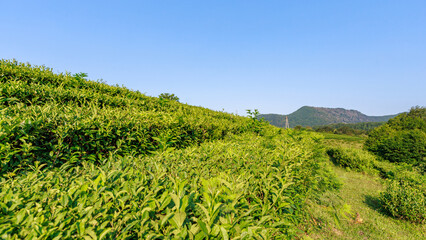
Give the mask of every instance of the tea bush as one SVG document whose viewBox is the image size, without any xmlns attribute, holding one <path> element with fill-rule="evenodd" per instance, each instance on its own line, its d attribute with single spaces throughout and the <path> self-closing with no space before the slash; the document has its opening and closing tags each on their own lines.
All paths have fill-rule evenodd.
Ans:
<svg viewBox="0 0 426 240">
<path fill-rule="evenodd" d="M 426 190 L 423 184 L 423 189 L 419 188 L 421 185 L 414 184 L 403 180 L 391 180 L 387 186 L 386 191 L 382 192 L 380 196 L 381 205 L 389 214 L 397 218 L 404 219 L 412 222 L 421 223 L 425 223 L 426 215 Z"/>
<path fill-rule="evenodd" d="M 336 187 L 333 174 L 327 170 L 327 162 L 322 149 L 317 149 L 314 135 L 290 133 L 268 138 L 249 134 L 204 144 L 180 150 L 168 151 L 141 158 L 129 156 L 111 156 L 98 167 L 87 161 L 78 166 L 68 162 L 60 168 L 44 168 L 40 165 L 31 170 L 12 178 L 1 178 L 0 203 L 0 237 L 5 238 L 45 238 L 126 239 L 130 238 L 147 239 L 171 238 L 190 239 L 274 239 L 293 238 L 298 232 L 297 225 L 302 221 L 305 200 L 317 193 Z"/>
<path fill-rule="evenodd" d="M 378 170 L 382 178 L 392 180 L 403 181 L 415 186 L 426 189 L 426 178 L 424 174 L 420 173 L 419 169 L 411 165 L 402 163 L 398 164 L 393 163 L 385 161 L 374 161 L 373 166 L 374 169 Z"/>
<path fill-rule="evenodd" d="M 120 87 L 110 86 L 104 83 L 86 80 L 82 74 L 54 74 L 51 69 L 23 64 L 15 61 L 1 60 L 0 65 L 0 142 L 0 174 L 26 168 L 36 161 L 57 167 L 67 161 L 84 160 L 97 161 L 112 154 L 125 155 L 131 153 L 146 155 L 159 150 L 182 148 L 207 141 L 223 139 L 228 135 L 259 131 L 258 127 L 253 125 L 251 120 L 246 118 L 171 101 L 146 96 L 140 93 Z"/>
<path fill-rule="evenodd" d="M 338 147 L 331 147 L 327 149 L 327 153 L 331 158 L 333 162 L 340 166 L 345 167 L 359 171 L 364 171 L 371 168 L 374 160 L 375 162 L 375 156 L 363 150 L 359 149 L 348 148 Z"/>
<path fill-rule="evenodd" d="M 320 137 L 314 133 L 278 129 L 257 120 L 147 96 L 125 88 L 87 80 L 85 74 L 54 74 L 52 69 L 2 59 L 0 66 L 0 236 L 4 239 L 258 239 L 277 239 L 294 238 L 300 231 L 297 227 L 304 217 L 305 200 L 329 189 L 337 188 L 339 184 L 328 166 L 325 152 L 319 143 Z"/>
</svg>

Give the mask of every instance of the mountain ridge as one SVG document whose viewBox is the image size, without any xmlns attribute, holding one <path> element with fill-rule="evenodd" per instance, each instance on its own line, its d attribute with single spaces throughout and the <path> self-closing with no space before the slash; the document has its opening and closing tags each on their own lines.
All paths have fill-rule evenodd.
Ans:
<svg viewBox="0 0 426 240">
<path fill-rule="evenodd" d="M 258 117 L 263 118 L 267 121 L 272 125 L 279 127 L 285 127 L 285 116 L 288 116 L 289 122 L 290 127 L 301 126 L 305 127 L 310 126 L 310 127 L 314 126 L 325 125 L 336 123 L 349 123 L 372 122 L 381 122 L 386 121 L 398 115 L 399 114 L 380 116 L 369 116 L 364 114 L 357 110 L 350 110 L 342 108 L 329 108 L 323 107 L 303 106 L 294 112 L 290 114 L 286 115 L 278 114 L 260 114 Z"/>
</svg>

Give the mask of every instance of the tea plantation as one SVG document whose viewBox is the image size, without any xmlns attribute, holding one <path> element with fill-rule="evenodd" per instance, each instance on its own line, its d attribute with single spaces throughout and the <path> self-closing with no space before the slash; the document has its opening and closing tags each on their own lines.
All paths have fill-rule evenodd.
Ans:
<svg viewBox="0 0 426 240">
<path fill-rule="evenodd" d="M 298 229 L 305 216 L 306 200 L 338 186 L 337 180 L 328 165 L 329 161 L 324 148 L 319 144 L 320 138 L 316 133 L 279 129 L 261 122 L 255 117 L 247 118 L 163 99 L 146 96 L 139 92 L 86 79 L 84 74 L 56 74 L 49 68 L 20 63 L 13 60 L 1 60 L 0 68 L 0 238 L 7 239 L 290 239 L 304 234 Z"/>
</svg>

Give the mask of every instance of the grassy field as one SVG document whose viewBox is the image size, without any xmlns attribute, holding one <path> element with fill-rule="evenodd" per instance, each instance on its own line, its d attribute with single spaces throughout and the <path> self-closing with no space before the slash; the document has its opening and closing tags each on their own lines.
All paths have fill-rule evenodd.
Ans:
<svg viewBox="0 0 426 240">
<path fill-rule="evenodd" d="M 396 219 L 389 216 L 383 211 L 379 202 L 379 193 L 385 189 L 385 180 L 381 178 L 376 174 L 352 171 L 335 165 L 333 169 L 343 184 L 339 191 L 330 191 L 322 195 L 318 200 L 310 202 L 311 218 L 306 225 L 308 234 L 303 238 L 308 239 L 399 239 L 403 240 L 408 239 L 426 239 L 426 225 L 413 223 L 403 220 Z M 334 136 L 327 134 L 328 138 L 323 141 L 328 146 L 340 146 L 351 147 L 359 149 L 362 144 L 362 139 L 355 141 L 353 137 L 349 136 Z"/>
<path fill-rule="evenodd" d="M 365 140 L 365 136 L 361 135 L 361 136 L 348 135 L 329 133 L 321 133 L 321 135 L 323 135 L 325 140 L 339 140 L 347 142 L 362 142 Z"/>
</svg>

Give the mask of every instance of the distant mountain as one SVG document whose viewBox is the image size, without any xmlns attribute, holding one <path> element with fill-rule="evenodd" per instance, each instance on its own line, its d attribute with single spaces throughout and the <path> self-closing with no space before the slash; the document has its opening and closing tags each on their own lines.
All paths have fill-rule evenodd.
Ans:
<svg viewBox="0 0 426 240">
<path fill-rule="evenodd" d="M 331 108 L 315 107 L 305 106 L 292 113 L 288 115 L 289 123 L 290 127 L 294 127 L 299 125 L 304 127 L 308 126 L 312 126 L 325 125 L 335 123 L 348 123 L 371 122 L 383 122 L 388 120 L 396 116 L 397 114 L 393 115 L 379 116 L 368 116 L 356 110 L 348 110 L 341 108 Z M 273 126 L 284 127 L 285 125 L 285 115 L 275 114 L 262 114 L 258 117 L 263 117 L 266 121 L 270 122 Z"/>
</svg>

